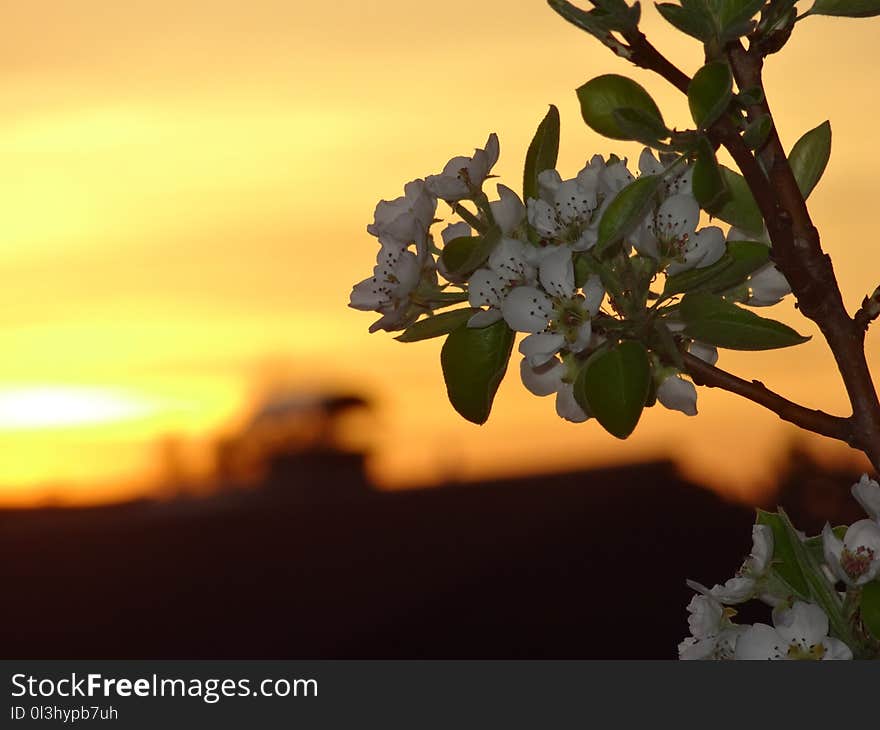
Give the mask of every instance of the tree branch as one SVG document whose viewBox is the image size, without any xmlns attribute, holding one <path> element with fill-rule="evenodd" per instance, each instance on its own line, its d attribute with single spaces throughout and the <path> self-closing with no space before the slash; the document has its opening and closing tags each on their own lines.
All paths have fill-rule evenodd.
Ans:
<svg viewBox="0 0 880 730">
<path fill-rule="evenodd" d="M 880 404 L 864 352 L 864 317 L 851 318 L 846 311 L 830 258 L 821 248 L 820 239 L 774 127 L 761 152 L 766 174 L 729 119 L 723 117 L 710 129 L 710 137 L 728 150 L 748 183 L 765 221 L 772 245 L 772 258 L 789 282 L 801 312 L 817 324 L 832 352 L 846 389 L 853 410 L 851 434 L 846 441 L 866 454 L 876 470 L 880 471 Z M 665 58 L 639 30 L 622 33 L 631 48 L 630 61 L 656 73 L 686 94 L 690 78 Z M 739 89 L 759 88 L 763 91 L 763 55 L 757 46 L 752 54 L 738 41 L 729 45 L 727 52 Z M 753 115 L 765 113 L 772 117 L 765 93 L 764 99 L 751 110 Z"/>
<path fill-rule="evenodd" d="M 691 354 L 684 352 L 682 356 L 687 372 L 697 385 L 722 389 L 741 396 L 767 408 L 778 415 L 780 419 L 815 433 L 842 441 L 852 446 L 853 434 L 853 424 L 851 419 L 831 415 L 819 410 L 813 410 L 792 402 L 770 390 L 758 380 L 748 381 L 707 363 Z"/>
<path fill-rule="evenodd" d="M 817 324 L 834 356 L 852 407 L 856 445 L 865 452 L 876 469 L 880 469 L 880 404 L 864 352 L 865 326 L 859 317 L 850 318 L 845 308 L 830 257 L 822 250 L 819 234 L 811 219 L 809 212 L 774 126 L 761 153 L 773 192 L 778 202 L 778 214 L 765 219 L 773 246 L 773 259 L 791 285 L 802 313 Z M 758 48 L 746 50 L 739 41 L 728 45 L 728 56 L 739 89 L 757 87 L 764 91 L 762 74 L 763 58 Z M 762 171 L 740 167 L 756 198 L 765 178 Z M 761 103 L 751 110 L 752 114 L 764 113 L 773 118 L 765 92 Z M 735 151 L 726 144 L 732 155 Z M 734 155 L 738 165 L 741 159 Z"/>
</svg>

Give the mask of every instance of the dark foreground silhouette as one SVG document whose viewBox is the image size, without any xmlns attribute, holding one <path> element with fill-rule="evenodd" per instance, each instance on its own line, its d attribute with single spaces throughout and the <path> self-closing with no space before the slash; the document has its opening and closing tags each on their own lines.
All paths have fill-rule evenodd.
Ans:
<svg viewBox="0 0 880 730">
<path fill-rule="evenodd" d="M 316 453 L 275 462 L 265 487 L 202 499 L 96 508 L 0 512 L 1 607 L 0 646 L 8 658 L 675 658 L 677 642 L 687 634 L 687 577 L 710 583 L 730 577 L 750 547 L 751 512 L 681 479 L 671 464 L 662 462 L 603 470 L 391 493 L 372 492 L 360 476 L 358 456 Z"/>
</svg>

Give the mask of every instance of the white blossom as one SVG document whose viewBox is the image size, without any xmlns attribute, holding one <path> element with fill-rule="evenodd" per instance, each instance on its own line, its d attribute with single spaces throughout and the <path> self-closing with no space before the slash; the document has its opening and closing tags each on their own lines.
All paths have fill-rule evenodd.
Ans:
<svg viewBox="0 0 880 730">
<path fill-rule="evenodd" d="M 658 259 L 676 259 L 683 255 L 689 239 L 695 234 L 700 212 L 699 205 L 691 195 L 677 194 L 669 197 L 655 210 L 649 213 L 645 220 L 632 237 L 632 243 L 641 254 Z"/>
<path fill-rule="evenodd" d="M 559 416 L 565 420 L 577 423 L 581 423 L 587 421 L 591 416 L 580 405 L 574 397 L 573 385 L 562 381 L 556 395 L 556 411 Z"/>
<path fill-rule="evenodd" d="M 531 366 L 527 359 L 523 358 L 520 364 L 521 380 L 528 391 L 537 396 L 544 397 L 556 393 L 562 384 L 562 379 L 565 372 L 565 368 L 562 362 L 555 356 L 538 366 Z"/>
<path fill-rule="evenodd" d="M 490 202 L 490 209 L 496 224 L 504 236 L 509 236 L 525 221 L 526 211 L 524 204 L 513 190 L 499 183 L 497 189 L 499 196 L 498 200 Z"/>
<path fill-rule="evenodd" d="M 779 302 L 786 296 L 791 293 L 791 287 L 787 280 L 775 265 L 771 262 L 766 264 L 753 273 L 748 279 L 749 297 L 746 303 L 750 306 L 771 306 Z M 729 231 L 727 237 L 728 242 L 739 240 L 754 241 L 763 243 L 769 247 L 771 243 L 766 229 L 757 237 L 733 226 Z"/>
<path fill-rule="evenodd" d="M 644 148 L 639 159 L 639 170 L 642 175 L 664 175 L 663 188 L 666 198 L 679 194 L 692 195 L 692 168 L 688 165 L 678 163 L 675 169 L 670 173 L 669 168 L 658 161 L 649 148 Z"/>
<path fill-rule="evenodd" d="M 667 271 L 670 276 L 695 268 L 704 268 L 713 264 L 720 260 L 726 251 L 725 237 L 721 229 L 714 226 L 710 226 L 701 229 L 688 237 L 684 243 L 680 258 L 669 265 Z"/>
<path fill-rule="evenodd" d="M 529 246 L 516 239 L 503 238 L 490 255 L 485 268 L 479 269 L 471 276 L 469 284 L 469 303 L 475 307 L 488 307 L 488 309 L 475 313 L 468 321 L 469 327 L 484 327 L 502 319 L 502 305 L 509 292 L 516 287 L 534 283 L 536 274 L 535 268 L 529 261 Z"/>
<path fill-rule="evenodd" d="M 418 258 L 412 251 L 391 247 L 383 246 L 380 251 L 373 275 L 354 286 L 351 294 L 349 306 L 358 310 L 379 312 L 383 316 L 370 327 L 370 333 L 382 329 L 391 331 L 405 327 L 415 318 L 412 313 L 410 295 L 420 283 L 422 276 L 422 268 Z"/>
<path fill-rule="evenodd" d="M 592 331 L 592 318 L 598 311 L 605 293 L 597 277 L 591 277 L 581 294 L 576 289 L 571 251 L 565 246 L 554 249 L 542 258 L 538 275 L 540 287 L 532 285 L 516 287 L 509 292 L 500 306 L 505 320 L 512 329 L 531 334 L 520 344 L 520 350 L 534 367 L 548 360 L 564 348 L 573 353 L 582 352 L 590 342 Z"/>
<path fill-rule="evenodd" d="M 828 636 L 829 621 L 823 610 L 818 606 L 797 600 L 790 609 L 775 610 L 773 614 L 774 626 L 758 623 L 748 627 L 740 634 L 736 642 L 735 656 L 736 660 L 852 660 L 852 650 L 840 640 Z"/>
<path fill-rule="evenodd" d="M 871 581 L 880 574 L 880 526 L 876 521 L 869 519 L 862 519 L 849 526 L 842 541 L 836 536 L 827 522 L 822 534 L 825 559 L 835 577 L 850 586 L 860 586 Z"/>
<path fill-rule="evenodd" d="M 853 485 L 851 491 L 853 496 L 872 519 L 880 522 L 880 485 L 875 481 L 869 478 L 867 474 L 863 474 L 858 483 Z"/>
<path fill-rule="evenodd" d="M 434 218 L 437 202 L 436 198 L 428 191 L 424 180 L 418 179 L 405 184 L 404 195 L 391 201 L 382 200 L 377 204 L 374 214 L 374 222 L 366 227 L 369 234 L 377 237 L 384 246 L 390 247 L 405 248 L 411 244 L 415 244 L 420 256 L 425 256 L 427 232 Z"/>
<path fill-rule="evenodd" d="M 718 360 L 718 351 L 716 347 L 697 341 L 691 341 L 688 346 L 688 352 L 698 358 L 711 365 L 715 365 Z"/>
<path fill-rule="evenodd" d="M 724 607 L 711 596 L 698 594 L 693 596 L 687 608 L 689 613 L 688 622 L 691 635 L 683 640 L 678 647 L 679 659 L 686 660 L 733 659 L 736 641 L 741 629 L 730 621 L 732 611 Z"/>
<path fill-rule="evenodd" d="M 465 222 L 457 222 L 446 226 L 441 232 L 441 238 L 445 246 L 457 238 L 470 237 L 472 234 L 472 230 L 469 224 Z"/>
<path fill-rule="evenodd" d="M 536 270 L 533 261 L 537 259 L 535 248 L 516 239 L 504 237 L 491 253 L 487 262 L 488 267 L 500 275 L 511 285 L 520 285 L 535 282 Z"/>
<path fill-rule="evenodd" d="M 502 318 L 501 306 L 507 291 L 508 281 L 494 270 L 484 268 L 476 271 L 470 278 L 468 290 L 468 302 L 473 307 L 488 307 L 488 309 L 477 312 L 468 320 L 468 326 L 477 328 L 489 326 Z"/>
<path fill-rule="evenodd" d="M 489 136 L 484 149 L 477 149 L 472 157 L 460 156 L 452 158 L 445 166 L 442 173 L 428 176 L 425 181 L 428 190 L 436 197 L 446 201 L 453 202 L 473 198 L 479 191 L 499 157 L 499 142 L 496 134 L 492 132 Z"/>
<path fill-rule="evenodd" d="M 618 161 L 607 164 L 603 158 L 597 155 L 573 178 L 564 181 L 556 170 L 544 170 L 538 176 L 539 197 L 526 200 L 528 219 L 533 228 L 544 238 L 571 245 L 575 251 L 584 251 L 592 247 L 598 241 L 598 223 L 604 210 L 616 194 L 634 179 L 626 168 L 625 161 Z"/>
<path fill-rule="evenodd" d="M 696 406 L 697 394 L 694 384 L 688 380 L 675 375 L 669 375 L 662 380 L 656 391 L 657 399 L 662 405 L 671 410 L 678 410 L 686 415 L 693 416 L 698 415 Z"/>
<path fill-rule="evenodd" d="M 750 306 L 770 306 L 779 302 L 786 296 L 791 293 L 791 287 L 787 280 L 775 265 L 767 264 L 751 275 L 748 282 L 750 292 L 749 299 L 745 302 Z"/>
<path fill-rule="evenodd" d="M 711 589 L 689 580 L 687 584 L 699 592 L 710 595 L 723 604 L 739 604 L 762 594 L 763 585 L 767 577 L 774 549 L 773 531 L 769 526 L 755 524 L 752 528 L 752 548 L 750 554 L 737 571 L 736 575 L 721 585 L 717 584 Z"/>
</svg>

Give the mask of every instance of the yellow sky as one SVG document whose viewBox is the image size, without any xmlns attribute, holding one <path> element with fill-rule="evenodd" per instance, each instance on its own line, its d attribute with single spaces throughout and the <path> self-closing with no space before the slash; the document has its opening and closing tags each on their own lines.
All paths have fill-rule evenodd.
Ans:
<svg viewBox="0 0 880 730">
<path fill-rule="evenodd" d="M 374 473 L 384 484 L 484 475 L 502 468 L 538 470 L 640 458 L 668 452 L 684 460 L 689 471 L 743 494 L 766 482 L 773 456 L 794 431 L 758 408 L 721 392 L 701 391 L 698 419 L 652 409 L 629 442 L 617 442 L 593 423 L 579 426 L 558 421 L 551 402 L 527 395 L 512 369 L 487 427 L 461 422 L 445 401 L 435 342 L 406 345 L 366 332 L 371 316 L 345 308 L 351 284 L 368 274 L 376 243 L 364 232 L 377 199 L 396 197 L 406 181 L 438 171 L 451 155 L 470 153 L 493 130 L 500 134 L 502 180 L 518 189 L 525 148 L 548 103 L 559 105 L 564 125 L 560 169 L 571 176 L 593 152 L 637 155 L 637 148 L 598 138 L 581 123 L 573 89 L 600 72 L 627 72 L 650 88 L 669 122 L 687 125 L 686 101 L 648 75 L 628 67 L 556 17 L 542 2 L 448 0 L 444 3 L 378 2 L 291 3 L 282 0 L 139 2 L 100 0 L 14 0 L 3 5 L 4 42 L 0 46 L 0 306 L 0 400 L 42 393 L 41 409 L 71 409 L 84 397 L 140 404 L 121 415 L 42 427 L 14 421 L 0 433 L 0 502 L 103 499 L 123 496 L 150 477 L 157 439 L 180 432 L 198 447 L 219 430 L 233 428 L 267 368 L 305 386 L 350 382 L 383 398 Z M 870 211 L 880 153 L 870 140 L 876 116 L 877 21 L 810 19 L 780 56 L 769 59 L 768 85 L 782 135 L 787 143 L 828 117 L 834 128 L 834 156 L 811 206 L 852 307 L 877 284 Z M 722 354 L 722 366 L 757 378 L 810 405 L 843 413 L 845 400 L 822 342 L 816 339 L 794 352 Z M 699 65 L 700 49 L 669 31 L 648 7 L 644 29 L 689 73 Z M 812 334 L 788 304 L 776 314 Z"/>
</svg>

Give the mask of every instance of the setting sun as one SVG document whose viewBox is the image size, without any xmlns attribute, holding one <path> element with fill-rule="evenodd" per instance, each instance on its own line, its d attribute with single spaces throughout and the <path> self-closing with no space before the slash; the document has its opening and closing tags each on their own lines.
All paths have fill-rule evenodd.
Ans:
<svg viewBox="0 0 880 730">
<path fill-rule="evenodd" d="M 51 385 L 0 389 L 0 430 L 21 430 L 95 425 L 141 418 L 154 412 L 156 406 L 145 399 L 121 390 L 95 387 L 78 387 Z"/>
</svg>

